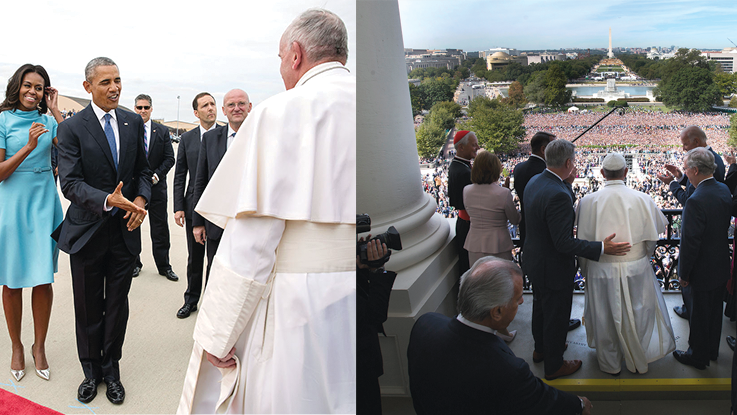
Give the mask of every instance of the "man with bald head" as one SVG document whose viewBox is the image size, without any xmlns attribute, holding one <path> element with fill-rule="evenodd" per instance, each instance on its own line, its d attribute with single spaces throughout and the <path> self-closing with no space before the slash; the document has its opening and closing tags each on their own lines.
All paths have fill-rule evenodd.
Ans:
<svg viewBox="0 0 737 415">
<path fill-rule="evenodd" d="M 696 148 L 703 147 L 710 151 L 714 157 L 716 167 L 714 171 L 713 176 L 718 182 L 723 183 L 725 179 L 725 166 L 721 158 L 707 143 L 706 135 L 703 130 L 696 126 L 688 126 L 681 132 L 680 137 L 683 147 L 683 151 L 687 152 Z M 684 208 L 688 198 L 692 195 L 696 188 L 689 180 L 687 176 L 677 167 L 666 163 L 665 168 L 669 173 L 657 176 L 660 180 L 669 185 L 670 191 L 673 195 L 680 203 Z M 680 317 L 688 319 L 689 312 L 686 305 L 691 301 L 687 291 L 682 291 L 683 298 L 684 302 L 682 306 L 674 306 L 674 312 Z"/>
<path fill-rule="evenodd" d="M 493 257 L 486 257 L 478 260 L 461 278 L 458 300 L 458 316 L 450 317 L 436 313 L 426 313 L 419 318 L 412 329 L 407 352 L 410 386 L 415 412 L 420 415 L 457 413 L 468 414 L 488 413 L 561 414 L 590 414 L 592 406 L 589 399 L 558 390 L 544 383 L 532 373 L 528 364 L 516 355 L 495 332 L 505 331 L 515 318 L 518 308 L 523 302 L 523 272 L 514 262 Z"/>
<path fill-rule="evenodd" d="M 209 181 L 232 142 L 238 130 L 252 109 L 252 105 L 246 92 L 239 89 L 233 89 L 225 94 L 222 110 L 228 121 L 227 125 L 208 132 L 203 135 L 198 160 L 194 191 L 194 206 L 196 206 Z M 208 261 L 206 275 L 209 276 L 213 258 L 216 253 L 223 230 L 205 219 L 195 211 L 193 217 L 193 233 L 196 242 L 206 246 L 206 252 Z M 196 305 L 193 305 L 191 311 L 196 311 Z"/>
</svg>

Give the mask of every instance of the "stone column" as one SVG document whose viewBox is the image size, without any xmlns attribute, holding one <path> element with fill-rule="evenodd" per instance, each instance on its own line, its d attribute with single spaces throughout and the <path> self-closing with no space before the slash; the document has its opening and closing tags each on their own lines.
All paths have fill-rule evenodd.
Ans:
<svg viewBox="0 0 737 415">
<path fill-rule="evenodd" d="M 389 318 L 384 327 L 388 337 L 381 336 L 385 375 L 380 379 L 383 394 L 409 396 L 406 365 L 406 349 L 412 324 L 418 316 L 428 311 L 442 311 L 453 312 L 455 297 L 453 290 L 458 278 L 456 267 L 457 253 L 451 241 L 454 234 L 448 220 L 435 213 L 436 204 L 433 198 L 422 191 L 421 180 L 404 54 L 404 49 L 397 0 L 357 0 L 357 12 L 357 213 L 368 213 L 372 219 L 372 234 L 381 233 L 393 224 L 401 234 L 403 250 L 394 252 L 385 268 L 399 272 L 390 301 Z"/>
</svg>

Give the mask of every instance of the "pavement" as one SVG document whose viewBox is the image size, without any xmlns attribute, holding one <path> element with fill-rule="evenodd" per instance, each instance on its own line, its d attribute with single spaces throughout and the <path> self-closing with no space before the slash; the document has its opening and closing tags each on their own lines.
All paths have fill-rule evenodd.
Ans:
<svg viewBox="0 0 737 415">
<path fill-rule="evenodd" d="M 187 255 L 185 230 L 174 223 L 172 196 L 174 167 L 167 176 L 169 202 L 168 215 L 171 238 L 170 262 L 180 281 L 173 282 L 158 274 L 152 255 L 149 221 L 145 220 L 141 227 L 142 243 L 141 259 L 144 265 L 140 276 L 133 279 L 129 295 L 130 313 L 120 366 L 121 380 L 126 390 L 125 403 L 113 406 L 105 396 L 106 388 L 104 384 L 99 387 L 97 397 L 87 405 L 77 401 L 77 388 L 84 378 L 77 354 L 71 276 L 68 254 L 61 252 L 59 259 L 59 272 L 55 274 L 54 299 L 46 345 L 47 357 L 50 368 L 50 380 L 46 381 L 36 376 L 30 349 L 34 342 L 31 306 L 31 288 L 24 289 L 23 303 L 22 339 L 25 349 L 26 376 L 18 383 L 10 373 L 11 348 L 6 326 L 2 324 L 0 336 L 0 387 L 25 398 L 65 414 L 170 414 L 176 412 L 193 343 L 192 334 L 198 312 L 186 319 L 177 319 L 176 312 L 184 304 L 183 295 L 187 285 L 186 278 Z M 70 203 L 59 193 L 64 212 Z M 178 147 L 174 144 L 175 154 Z"/>
</svg>

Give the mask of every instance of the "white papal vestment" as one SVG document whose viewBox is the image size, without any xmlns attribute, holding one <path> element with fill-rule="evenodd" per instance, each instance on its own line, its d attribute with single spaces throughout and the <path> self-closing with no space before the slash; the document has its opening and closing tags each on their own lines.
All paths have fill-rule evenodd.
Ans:
<svg viewBox="0 0 737 415">
<path fill-rule="evenodd" d="M 355 78 L 338 62 L 320 64 L 306 73 L 293 89 L 277 95 L 256 106 L 242 126 L 207 187 L 195 211 L 225 230 L 210 273 L 194 332 L 195 343 L 177 413 L 355 413 L 356 316 L 355 305 L 355 136 Z M 237 368 L 219 370 L 207 361 L 203 350 L 222 358 L 235 346 Z"/>
<path fill-rule="evenodd" d="M 666 218 L 647 194 L 630 189 L 620 180 L 611 180 L 599 191 L 584 197 L 579 204 L 577 214 L 578 238 L 586 240 L 602 240 L 616 232 L 615 242 L 630 242 L 633 249 L 625 256 L 612 256 L 603 254 L 598 262 L 579 257 L 580 267 L 586 280 L 584 317 L 589 347 L 596 348 L 600 369 L 605 372 L 615 374 L 620 372 L 623 358 L 630 372 L 647 373 L 649 363 L 661 358 L 675 349 L 675 340 L 664 299 L 650 262 L 650 258 L 660 234 L 664 232 L 668 222 Z"/>
</svg>

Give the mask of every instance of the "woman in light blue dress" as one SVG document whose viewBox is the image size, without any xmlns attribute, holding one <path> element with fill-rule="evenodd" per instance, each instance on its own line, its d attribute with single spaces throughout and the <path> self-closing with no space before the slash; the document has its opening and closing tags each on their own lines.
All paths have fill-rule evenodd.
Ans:
<svg viewBox="0 0 737 415">
<path fill-rule="evenodd" d="M 45 345 L 52 305 L 54 273 L 58 271 L 58 249 L 50 235 L 61 222 L 63 214 L 51 166 L 51 147 L 56 144 L 57 126 L 63 119 L 58 107 L 58 92 L 50 86 L 49 76 L 42 66 L 27 64 L 19 68 L 8 82 L 4 101 L 0 105 L 0 285 L 4 285 L 2 296 L 4 312 L 12 345 L 11 373 L 18 382 L 25 375 L 24 347 L 21 340 L 22 288 L 32 287 L 32 310 L 34 322 L 34 343 L 31 350 L 37 376 L 49 380 L 49 366 L 46 358 Z M 45 115 L 49 109 L 53 116 Z"/>
</svg>

